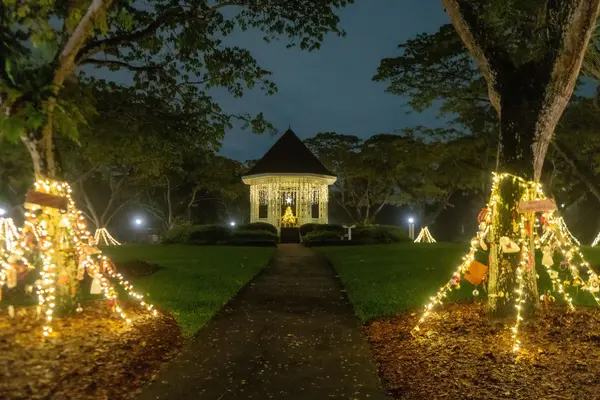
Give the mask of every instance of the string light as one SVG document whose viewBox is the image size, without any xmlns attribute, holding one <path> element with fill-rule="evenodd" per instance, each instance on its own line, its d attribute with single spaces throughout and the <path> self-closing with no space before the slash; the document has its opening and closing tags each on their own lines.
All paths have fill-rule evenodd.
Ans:
<svg viewBox="0 0 600 400">
<path fill-rule="evenodd" d="M 560 249 L 565 259 L 561 262 L 570 264 L 569 270 L 574 282 L 578 281 L 583 282 L 583 288 L 592 294 L 596 301 L 600 306 L 600 299 L 597 294 L 600 290 L 598 286 L 598 276 L 585 259 L 579 248 L 579 242 L 568 229 L 562 217 L 556 216 L 554 210 L 543 212 L 543 234 L 541 238 L 533 227 L 535 221 L 528 221 L 527 216 L 535 213 L 519 213 L 520 260 L 516 270 L 515 300 L 516 320 L 512 327 L 513 351 L 518 352 L 522 346 L 518 336 L 520 324 L 523 319 L 521 312 L 525 303 L 524 291 L 525 285 L 524 272 L 525 268 L 533 267 L 533 263 L 530 259 L 530 234 L 532 234 L 535 247 L 547 246 L 551 249 Z M 478 243 L 481 247 L 485 246 L 484 240 L 490 229 L 496 205 L 500 203 L 499 184 L 503 179 L 511 179 L 518 184 L 525 191 L 522 200 L 528 201 L 535 200 L 547 200 L 540 183 L 526 180 L 520 177 L 505 173 L 499 174 L 493 173 L 493 181 L 490 199 L 484 213 L 484 218 L 480 221 L 479 232 L 471 241 L 469 252 L 464 257 L 453 276 L 462 276 L 474 258 Z M 443 302 L 441 301 L 454 286 L 451 280 L 440 288 L 436 296 L 431 297 L 421 317 L 412 331 L 413 335 L 420 330 L 420 326 L 431 313 L 434 306 Z M 545 265 L 546 269 L 556 291 L 562 294 L 569 309 L 574 310 L 573 300 L 565 288 L 556 271 L 552 270 L 551 265 Z M 586 270 L 589 276 L 587 281 L 581 278 L 579 268 Z M 526 225 L 532 226 L 532 232 L 527 232 Z M 574 259 L 580 259 L 580 265 L 575 264 Z"/>
<path fill-rule="evenodd" d="M 76 207 L 71 195 L 72 191 L 68 183 L 39 179 L 34 184 L 36 191 L 65 198 L 67 202 L 66 211 L 35 204 L 26 204 L 27 212 L 25 213 L 26 221 L 18 241 L 11 239 L 10 244 L 5 246 L 0 277 L 4 282 L 5 269 L 10 266 L 5 262 L 6 254 L 19 256 L 25 261 L 23 254 L 37 250 L 31 246 L 39 246 L 41 265 L 40 278 L 36 283 L 38 302 L 38 307 L 45 319 L 42 331 L 43 336 L 48 336 L 53 332 L 51 325 L 56 304 L 57 266 L 57 251 L 74 249 L 78 260 L 77 279 L 82 280 L 85 272 L 100 284 L 101 291 L 106 299 L 112 302 L 114 311 L 127 323 L 132 322 L 117 301 L 117 292 L 107 277 L 114 279 L 121 287 L 143 307 L 156 316 L 157 312 L 151 304 L 145 302 L 144 296 L 136 292 L 131 284 L 122 277 L 110 262 L 94 245 L 98 243 L 96 234 L 93 238 L 87 230 L 84 216 Z M 112 238 L 107 231 L 105 238 Z"/>
<path fill-rule="evenodd" d="M 116 240 L 109 232 L 106 228 L 100 228 L 95 231 L 94 236 L 94 243 L 97 247 L 102 245 L 106 246 L 117 245 L 121 245 L 121 243 Z"/>
<path fill-rule="evenodd" d="M 428 228 L 429 227 L 423 227 L 420 232 L 416 239 L 415 238 L 414 243 L 436 243 L 436 241 L 431 234 Z"/>
</svg>

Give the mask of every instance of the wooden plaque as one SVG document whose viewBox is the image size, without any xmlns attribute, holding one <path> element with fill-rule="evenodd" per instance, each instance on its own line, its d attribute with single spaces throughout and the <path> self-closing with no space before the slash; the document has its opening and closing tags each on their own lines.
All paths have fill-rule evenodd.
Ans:
<svg viewBox="0 0 600 400">
<path fill-rule="evenodd" d="M 39 192 L 32 190 L 27 191 L 26 203 L 38 205 L 44 207 L 48 207 L 62 210 L 66 210 L 68 207 L 68 201 L 66 197 Z"/>
<path fill-rule="evenodd" d="M 548 199 L 542 199 L 544 200 L 521 201 L 518 205 L 518 211 L 521 213 L 527 213 L 545 211 L 552 211 L 557 209 L 556 204 L 554 200 Z"/>
</svg>

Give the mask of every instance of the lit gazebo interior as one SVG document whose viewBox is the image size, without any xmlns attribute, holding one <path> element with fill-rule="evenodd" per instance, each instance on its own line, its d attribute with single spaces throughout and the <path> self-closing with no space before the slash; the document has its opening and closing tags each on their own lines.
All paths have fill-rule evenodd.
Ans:
<svg viewBox="0 0 600 400">
<path fill-rule="evenodd" d="M 315 223 L 324 224 L 328 223 L 328 186 L 334 184 L 336 180 L 335 175 L 328 170 L 323 165 L 295 134 L 292 130 L 288 129 L 270 149 L 243 178 L 243 182 L 250 186 L 250 222 L 263 222 L 270 223 L 278 228 L 300 226 L 307 223 Z M 294 218 L 284 217 L 289 206 Z"/>
</svg>

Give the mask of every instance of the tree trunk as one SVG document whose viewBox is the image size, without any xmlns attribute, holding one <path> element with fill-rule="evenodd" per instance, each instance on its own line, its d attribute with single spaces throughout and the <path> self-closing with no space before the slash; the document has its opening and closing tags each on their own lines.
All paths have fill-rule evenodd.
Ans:
<svg viewBox="0 0 600 400">
<path fill-rule="evenodd" d="M 489 239 L 490 243 L 488 283 L 488 302 L 487 307 L 488 315 L 494 319 L 501 319 L 513 317 L 515 312 L 516 271 L 521 261 L 521 252 L 504 254 L 499 243 L 501 237 L 507 237 L 522 248 L 523 244 L 516 239 L 521 237 L 519 223 L 521 217 L 517 210 L 517 204 L 525 194 L 526 189 L 516 180 L 506 178 L 499 183 L 498 197 L 493 212 L 494 217 Z M 533 228 L 534 214 L 525 214 L 524 217 L 529 221 L 533 221 L 525 226 L 526 234 L 525 241 L 529 250 L 529 263 L 522 273 L 524 288 L 523 297 L 526 302 L 524 314 L 530 314 L 538 308 L 538 296 L 535 266 L 535 247 L 533 239 Z"/>
<path fill-rule="evenodd" d="M 28 150 L 31 157 L 35 178 L 45 177 L 54 178 L 56 174 L 55 166 L 54 162 L 53 149 L 48 150 L 46 146 L 47 142 L 42 139 L 41 135 L 31 132 L 29 132 L 21 137 L 21 140 Z"/>
</svg>

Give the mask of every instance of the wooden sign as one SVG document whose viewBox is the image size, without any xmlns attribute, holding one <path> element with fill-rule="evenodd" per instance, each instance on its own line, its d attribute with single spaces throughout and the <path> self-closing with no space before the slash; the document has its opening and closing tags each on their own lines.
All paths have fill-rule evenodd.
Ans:
<svg viewBox="0 0 600 400">
<path fill-rule="evenodd" d="M 66 197 L 40 192 L 38 192 L 30 189 L 27 193 L 26 203 L 38 205 L 44 207 L 48 207 L 62 210 L 66 210 L 68 206 L 68 201 Z"/>
<path fill-rule="evenodd" d="M 557 209 L 556 204 L 554 200 L 548 199 L 543 199 L 541 200 L 523 201 L 519 202 L 518 207 L 518 211 L 521 213 L 530 213 L 544 211 L 552 211 Z"/>
</svg>

